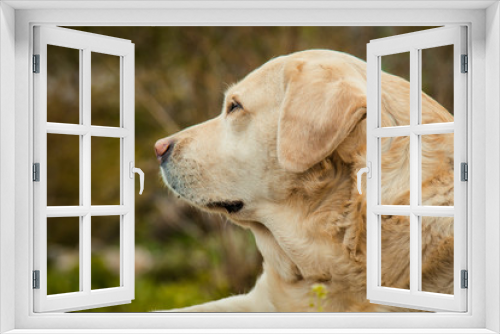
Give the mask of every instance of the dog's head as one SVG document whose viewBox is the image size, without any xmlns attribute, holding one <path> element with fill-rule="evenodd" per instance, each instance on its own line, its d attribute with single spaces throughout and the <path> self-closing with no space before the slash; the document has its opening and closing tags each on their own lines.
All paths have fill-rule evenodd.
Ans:
<svg viewBox="0 0 500 334">
<path fill-rule="evenodd" d="M 296 188 L 296 181 L 334 153 L 366 115 L 366 83 L 362 61 L 342 53 L 331 51 L 314 50 L 301 52 L 273 59 L 227 90 L 221 113 L 218 117 L 158 141 L 155 146 L 156 153 L 161 165 L 161 171 L 164 181 L 174 193 L 205 210 L 223 212 L 238 220 L 256 220 L 268 206 L 285 201 Z M 364 144 L 366 138 L 357 138 L 357 142 Z M 350 153 L 344 149 L 343 156 L 347 157 Z"/>
<path fill-rule="evenodd" d="M 207 211 L 225 213 L 233 221 L 252 230 L 269 272 L 289 283 L 318 281 L 330 283 L 330 291 L 342 295 L 348 290 L 365 300 L 365 267 L 363 263 L 366 250 L 365 197 L 356 193 L 355 172 L 366 164 L 366 63 L 356 58 L 339 52 L 315 50 L 275 58 L 254 71 L 226 92 L 221 114 L 215 118 L 158 141 L 155 146 L 165 183 L 180 197 Z M 423 203 L 430 205 L 448 205 L 453 198 L 453 144 L 453 138 L 435 138 L 422 138 L 422 166 L 427 166 L 421 176 L 426 183 L 422 197 Z M 409 204 L 409 137 L 400 137 L 383 142 L 381 167 L 382 201 L 386 203 Z M 384 90 L 381 95 L 381 122 L 383 126 L 396 126 L 409 123 L 409 83 L 403 79 L 383 72 L 382 79 Z M 409 255 L 405 263 L 409 240 L 405 228 L 409 223 L 406 218 L 390 221 L 384 237 L 398 242 L 383 242 L 382 253 L 399 262 L 394 278 L 384 274 L 383 281 L 391 286 L 404 288 L 408 283 L 400 273 L 409 270 Z M 423 93 L 424 123 L 453 122 L 453 117 L 435 101 Z M 426 232 L 434 238 L 449 238 L 449 234 L 437 231 Z M 426 291 L 444 291 L 441 282 L 436 289 Z M 343 305 L 351 305 L 349 297 Z M 389 260 L 384 266 L 393 266 Z M 340 306 L 331 310 L 344 309 Z"/>
</svg>

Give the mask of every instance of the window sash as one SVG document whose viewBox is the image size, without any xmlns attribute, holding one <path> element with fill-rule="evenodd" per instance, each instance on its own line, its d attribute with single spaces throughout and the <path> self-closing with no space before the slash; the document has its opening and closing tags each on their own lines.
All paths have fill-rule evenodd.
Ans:
<svg viewBox="0 0 500 334">
<path fill-rule="evenodd" d="M 467 289 L 461 289 L 460 271 L 467 268 L 467 183 L 460 180 L 460 164 L 467 161 L 466 121 L 467 99 L 466 89 L 467 85 L 467 76 L 460 73 L 461 54 L 467 54 L 465 39 L 466 27 L 451 26 L 374 40 L 367 45 L 367 74 L 368 86 L 367 101 L 368 105 L 367 126 L 367 161 L 372 167 L 372 178 L 367 181 L 367 296 L 370 301 L 377 303 L 428 310 L 467 311 Z M 446 295 L 419 291 L 421 284 L 421 273 L 420 216 L 454 217 L 454 295 Z M 454 122 L 438 124 L 419 124 L 421 87 L 421 73 L 420 50 L 437 47 L 454 44 Z M 424 134 L 454 133 L 454 207 L 439 207 L 421 206 L 420 201 L 421 188 L 420 153 L 420 136 Z M 397 214 L 410 216 L 410 290 L 381 287 L 381 217 L 385 214 Z M 410 126 L 381 128 L 381 56 L 410 52 Z M 410 136 L 410 206 L 381 205 L 381 137 Z"/>
<path fill-rule="evenodd" d="M 40 73 L 34 74 L 34 161 L 40 163 L 40 181 L 34 184 L 34 270 L 40 270 L 40 289 L 34 289 L 34 312 L 61 311 L 71 311 L 130 302 L 134 297 L 134 179 L 130 178 L 129 169 L 134 160 L 134 46 L 130 41 L 56 27 L 41 26 L 35 27 L 34 44 L 34 54 L 40 54 Z M 80 50 L 80 124 L 47 123 L 47 45 L 53 45 Z M 47 295 L 47 221 L 48 217 L 79 217 L 79 253 L 80 291 L 53 295 Z M 47 206 L 47 133 L 70 135 L 78 135 L 80 139 L 79 151 L 80 179 L 80 206 Z M 120 287 L 91 290 L 91 216 L 120 215 Z M 91 76 L 91 52 L 104 53 L 120 57 L 120 127 L 95 126 L 91 124 Z M 108 137 L 120 139 L 120 205 L 91 205 L 91 137 Z"/>
</svg>

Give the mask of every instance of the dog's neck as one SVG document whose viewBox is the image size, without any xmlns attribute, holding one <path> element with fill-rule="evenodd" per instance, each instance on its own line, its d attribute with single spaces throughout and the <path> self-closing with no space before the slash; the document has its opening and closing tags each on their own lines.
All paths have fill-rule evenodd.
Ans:
<svg viewBox="0 0 500 334">
<path fill-rule="evenodd" d="M 253 223 L 249 226 L 255 236 L 257 244 L 268 267 L 273 268 L 282 279 L 288 282 L 304 280 L 322 282 L 340 279 L 343 274 L 348 274 L 347 270 L 343 273 L 343 266 L 338 266 L 333 274 L 332 269 L 337 264 L 351 262 L 353 257 L 358 260 L 359 225 L 363 225 L 362 216 L 353 217 L 353 212 L 362 212 L 356 207 L 363 204 L 357 201 L 362 200 L 361 196 L 353 196 L 354 185 L 351 173 L 352 166 L 348 166 L 336 156 L 326 160 L 298 179 L 296 183 L 297 189 L 290 189 L 290 194 L 286 200 L 279 203 L 272 203 L 265 205 L 259 213 L 259 223 Z M 332 258 L 332 262 L 324 261 Z M 355 204 L 356 210 L 351 209 Z"/>
</svg>

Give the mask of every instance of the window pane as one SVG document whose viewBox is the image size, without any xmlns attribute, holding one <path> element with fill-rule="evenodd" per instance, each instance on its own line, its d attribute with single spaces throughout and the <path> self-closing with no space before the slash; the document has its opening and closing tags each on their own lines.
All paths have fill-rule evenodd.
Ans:
<svg viewBox="0 0 500 334">
<path fill-rule="evenodd" d="M 422 124 L 437 123 L 453 122 L 454 82 L 453 45 L 449 45 L 428 49 L 421 50 L 422 82 L 422 104 L 421 108 L 422 112 Z"/>
<path fill-rule="evenodd" d="M 47 294 L 55 294 L 79 291 L 79 241 L 80 217 L 59 217 L 57 218 L 47 218 Z"/>
<path fill-rule="evenodd" d="M 449 294 L 453 294 L 454 284 L 454 219 L 451 217 L 421 217 L 422 227 L 422 291 Z"/>
<path fill-rule="evenodd" d="M 397 216 L 381 215 L 381 286 L 404 289 L 409 289 L 410 279 L 410 225 L 408 216 Z"/>
<path fill-rule="evenodd" d="M 47 122 L 54 122 L 79 124 L 80 120 L 79 99 L 79 81 L 80 67 L 79 63 L 80 55 L 80 50 L 49 45 L 47 45 Z"/>
<path fill-rule="evenodd" d="M 47 134 L 47 206 L 59 206 L 80 205 L 80 195 L 79 197 L 80 187 L 79 183 L 80 177 L 79 153 L 80 141 L 79 136 L 71 135 Z"/>
<path fill-rule="evenodd" d="M 91 57 L 91 111 L 91 125 L 111 126 L 116 127 L 120 127 L 120 57 L 100 53 L 92 52 Z"/>
<path fill-rule="evenodd" d="M 381 67 L 383 72 L 381 78 L 381 126 L 384 127 L 410 125 L 410 86 L 409 82 L 410 66 L 410 52 L 381 56 Z"/>
<path fill-rule="evenodd" d="M 120 286 L 120 216 L 91 216 L 91 289 L 100 289 Z"/>
<path fill-rule="evenodd" d="M 409 205 L 410 199 L 410 164 L 409 137 L 391 137 L 387 138 L 381 138 L 381 205 Z"/>
<path fill-rule="evenodd" d="M 95 137 L 91 137 L 91 142 L 91 189 L 92 205 L 120 205 L 120 200 L 120 138 Z"/>
<path fill-rule="evenodd" d="M 445 134 L 427 135 L 421 136 L 421 141 L 422 151 L 421 155 L 422 163 L 421 167 L 422 175 L 422 205 L 449 206 L 454 206 L 454 133 L 449 134 Z"/>
</svg>

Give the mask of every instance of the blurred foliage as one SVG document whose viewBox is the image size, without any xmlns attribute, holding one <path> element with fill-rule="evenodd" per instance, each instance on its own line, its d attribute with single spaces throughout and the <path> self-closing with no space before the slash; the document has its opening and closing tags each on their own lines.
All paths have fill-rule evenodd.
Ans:
<svg viewBox="0 0 500 334">
<path fill-rule="evenodd" d="M 273 57 L 301 50 L 320 48 L 345 52 L 366 59 L 366 45 L 370 40 L 425 29 L 429 27 L 69 27 L 74 29 L 131 40 L 135 45 L 135 117 L 136 165 L 146 173 L 144 195 L 136 195 L 136 272 L 135 299 L 129 304 L 90 310 L 94 312 L 141 312 L 182 307 L 250 291 L 261 271 L 261 259 L 251 233 L 235 226 L 219 215 L 208 215 L 173 197 L 162 184 L 153 149 L 156 140 L 213 117 L 220 112 L 224 89 Z M 49 54 L 48 103 L 48 121 L 78 123 L 78 78 L 79 74 L 78 51 L 50 46 Z M 92 53 L 92 124 L 117 126 L 119 105 L 117 94 L 118 67 L 116 57 Z M 48 262 L 49 266 L 48 281 L 49 291 L 63 291 L 78 285 L 78 238 L 67 238 L 71 224 L 59 224 L 49 240 Z M 119 187 L 116 176 L 116 144 L 104 143 L 92 146 L 92 170 L 92 204 L 107 204 L 119 194 Z M 110 228 L 106 222 L 92 223 L 92 236 L 102 241 L 93 243 L 92 278 L 99 287 L 116 286 L 116 242 L 116 229 Z M 78 165 L 73 165 L 49 176 L 49 201 L 72 196 L 78 198 Z M 62 164 L 77 159 L 77 145 L 58 140 L 49 141 L 48 150 L 56 152 L 53 165 Z M 449 61 L 444 53 L 433 56 L 433 62 L 426 62 L 426 70 L 435 78 L 446 77 L 442 64 Z M 448 98 L 432 79 L 424 89 L 440 101 Z M 391 64 L 387 71 L 396 73 L 405 68 L 405 64 Z M 316 304 L 321 301 L 322 291 L 313 291 Z M 60 260 L 63 253 L 72 260 Z"/>
<path fill-rule="evenodd" d="M 47 266 L 48 270 L 47 275 L 47 294 L 53 294 L 79 291 L 79 225 L 80 217 L 57 217 L 57 218 L 47 218 L 47 241 L 48 245 L 47 254 Z"/>
<path fill-rule="evenodd" d="M 51 206 L 74 205 L 79 205 L 80 201 L 79 196 L 80 189 L 79 180 L 79 137 L 74 135 L 47 134 L 47 145 L 48 149 L 47 156 L 47 205 Z"/>
</svg>

